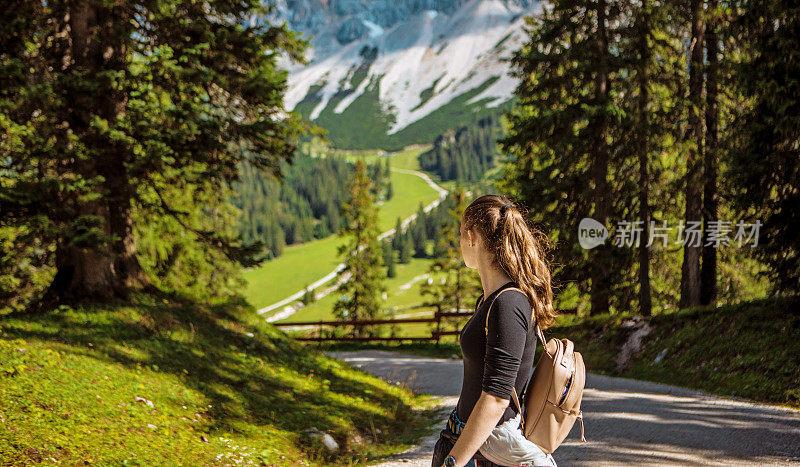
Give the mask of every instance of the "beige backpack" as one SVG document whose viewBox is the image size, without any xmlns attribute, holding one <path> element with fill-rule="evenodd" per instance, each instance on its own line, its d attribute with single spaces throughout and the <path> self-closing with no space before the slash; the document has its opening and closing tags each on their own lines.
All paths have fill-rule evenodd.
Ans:
<svg viewBox="0 0 800 467">
<path fill-rule="evenodd" d="M 537 445 L 547 454 L 553 453 L 566 437 L 575 423 L 576 419 L 580 421 L 581 431 L 581 441 L 585 442 L 582 414 L 580 408 L 585 382 L 585 367 L 581 354 L 574 351 L 574 343 L 567 339 L 552 339 L 545 344 L 546 340 L 540 328 L 536 322 L 536 332 L 544 348 L 531 377 L 524 391 L 525 408 L 523 412 L 515 388 L 512 388 L 512 397 L 522 418 L 522 430 L 525 438 Z M 494 300 L 505 290 L 517 290 L 525 294 L 520 288 L 510 287 L 500 291 L 494 298 L 487 311 L 485 330 L 488 338 L 488 319 Z"/>
</svg>

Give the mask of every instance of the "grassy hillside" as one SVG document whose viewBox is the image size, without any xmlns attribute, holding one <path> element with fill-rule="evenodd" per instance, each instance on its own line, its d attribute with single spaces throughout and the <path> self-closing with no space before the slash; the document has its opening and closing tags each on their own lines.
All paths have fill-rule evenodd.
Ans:
<svg viewBox="0 0 800 467">
<path fill-rule="evenodd" d="M 431 259 L 412 258 L 410 264 L 396 264 L 397 277 L 384 279 L 387 289 L 386 307 L 392 314 L 415 313 L 424 313 L 433 315 L 433 307 L 423 307 L 419 305 L 422 299 L 420 293 L 420 285 L 427 280 L 427 272 Z M 331 310 L 338 295 L 334 292 L 302 308 L 285 321 L 308 321 L 332 319 Z"/>
<path fill-rule="evenodd" d="M 42 315 L 0 315 L 0 464 L 9 465 L 62 462 L 67 464 L 136 465 L 348 465 L 406 449 L 429 423 L 416 416 L 415 409 L 425 408 L 431 399 L 379 380 L 290 339 L 258 317 L 244 302 L 209 305 L 180 304 L 141 298 L 138 305 L 59 309 Z M 312 427 L 331 434 L 343 449 L 332 455 L 305 431 Z"/>
<path fill-rule="evenodd" d="M 771 298 L 721 307 L 715 310 L 704 308 L 691 309 L 659 314 L 651 318 L 652 333 L 644 339 L 641 351 L 624 371 L 617 371 L 615 358 L 631 331 L 622 324 L 629 316 L 601 316 L 586 318 L 562 317 L 554 328 L 546 331 L 546 336 L 571 339 L 582 355 L 588 370 L 597 373 L 663 383 L 702 390 L 708 393 L 800 407 L 800 298 Z M 378 347 L 422 355 L 461 358 L 459 344 L 408 344 L 387 346 L 341 343 L 327 344 L 323 348 L 349 349 Z M 655 362 L 657 356 L 666 349 L 660 362 Z"/>
</svg>

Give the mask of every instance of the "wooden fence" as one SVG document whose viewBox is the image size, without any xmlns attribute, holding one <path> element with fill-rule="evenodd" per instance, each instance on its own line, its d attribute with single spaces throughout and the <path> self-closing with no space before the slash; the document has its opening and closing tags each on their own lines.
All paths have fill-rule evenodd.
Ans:
<svg viewBox="0 0 800 467">
<path fill-rule="evenodd" d="M 437 310 L 431 318 L 415 318 L 389 319 L 320 321 L 312 322 L 281 322 L 271 323 L 278 327 L 301 326 L 313 326 L 316 331 L 316 336 L 295 337 L 297 341 L 315 342 L 338 341 L 366 342 L 373 341 L 407 341 L 434 342 L 439 343 L 442 336 L 460 334 L 459 330 L 446 331 L 442 329 L 445 320 L 452 318 L 468 317 L 472 316 L 474 312 L 445 311 Z M 436 325 L 431 331 L 431 336 L 394 336 L 388 337 L 366 336 L 320 336 L 320 330 L 325 326 L 336 328 L 357 325 L 402 324 L 411 324 L 414 323 L 435 323 Z M 560 310 L 560 314 L 576 314 L 576 309 Z"/>
</svg>

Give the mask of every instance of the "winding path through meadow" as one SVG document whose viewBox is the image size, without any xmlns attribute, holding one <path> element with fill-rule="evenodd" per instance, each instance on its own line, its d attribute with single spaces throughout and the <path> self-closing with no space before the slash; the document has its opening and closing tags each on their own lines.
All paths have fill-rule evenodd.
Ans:
<svg viewBox="0 0 800 467">
<path fill-rule="evenodd" d="M 301 299 L 305 293 L 305 289 L 301 289 L 284 299 L 262 308 L 257 311 L 258 314 L 265 314 L 281 307 L 285 307 L 283 310 L 267 318 L 267 322 L 273 322 L 285 319 L 294 314 L 302 307 L 302 304 L 288 305 L 291 303 Z M 437 206 L 446 198 L 448 191 L 432 180 L 429 175 L 421 171 L 391 167 L 392 171 L 416 175 L 421 178 L 432 188 L 438 192 L 438 198 L 424 207 L 424 212 L 430 212 L 430 210 Z M 334 279 L 339 271 L 345 266 L 344 262 L 340 262 L 333 271 L 311 284 L 308 288 L 315 289 L 325 284 Z M 340 281 L 316 293 L 316 298 L 319 299 L 336 290 L 342 282 L 347 280 L 349 277 L 342 277 Z M 395 234 L 395 229 L 393 228 L 382 233 L 378 237 L 378 241 Z M 404 228 L 417 217 L 416 212 L 403 220 L 401 225 Z M 286 330 L 290 330 L 294 328 L 283 328 Z"/>
</svg>

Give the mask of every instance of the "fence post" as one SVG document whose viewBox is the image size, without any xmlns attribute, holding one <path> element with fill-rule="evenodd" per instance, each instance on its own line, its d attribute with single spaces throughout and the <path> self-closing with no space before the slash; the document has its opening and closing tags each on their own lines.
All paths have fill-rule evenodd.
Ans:
<svg viewBox="0 0 800 467">
<path fill-rule="evenodd" d="M 441 321 L 442 318 L 441 313 L 441 303 L 437 303 L 436 308 L 435 316 L 436 322 L 436 329 L 435 333 L 436 345 L 437 349 L 440 345 L 440 341 Z"/>
</svg>

